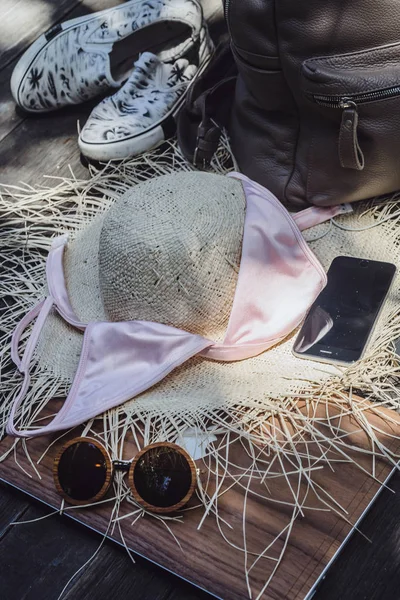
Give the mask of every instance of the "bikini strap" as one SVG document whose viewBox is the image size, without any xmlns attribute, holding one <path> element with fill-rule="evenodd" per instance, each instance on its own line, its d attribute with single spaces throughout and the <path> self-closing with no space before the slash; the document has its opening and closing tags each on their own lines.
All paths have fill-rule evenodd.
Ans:
<svg viewBox="0 0 400 600">
<path fill-rule="evenodd" d="M 302 231 L 328 221 L 338 215 L 354 212 L 352 208 L 349 204 L 341 204 L 336 206 L 324 207 L 312 206 L 296 213 L 289 213 L 291 217 L 295 222 L 300 231 Z M 259 189 L 263 195 L 272 193 L 268 189 L 241 173 L 237 172 L 229 172 L 228 176 L 245 182 Z"/>
<path fill-rule="evenodd" d="M 81 322 L 75 313 L 73 308 L 70 302 L 65 279 L 63 264 L 63 254 L 68 241 L 68 236 L 64 235 L 54 239 L 46 263 L 46 275 L 49 292 L 53 298 L 55 307 L 64 320 L 73 326 L 81 330 L 85 329 L 87 324 Z"/>
<path fill-rule="evenodd" d="M 20 391 L 13 403 L 10 413 L 7 425 L 7 433 L 14 436 L 17 436 L 28 432 L 22 432 L 15 429 L 14 422 L 16 413 L 30 385 L 30 375 L 29 370 L 32 357 L 45 322 L 55 302 L 51 296 L 42 301 L 29 312 L 21 321 L 16 328 L 12 336 L 11 349 L 12 360 L 24 377 L 23 383 Z M 32 332 L 28 341 L 23 355 L 21 360 L 19 355 L 18 348 L 19 343 L 24 332 L 30 323 L 36 320 Z"/>
<path fill-rule="evenodd" d="M 348 204 L 343 204 L 330 207 L 321 207 L 313 206 L 298 212 L 291 215 L 301 232 L 305 230 L 325 222 L 341 214 L 347 214 L 353 212 L 352 207 Z"/>
</svg>

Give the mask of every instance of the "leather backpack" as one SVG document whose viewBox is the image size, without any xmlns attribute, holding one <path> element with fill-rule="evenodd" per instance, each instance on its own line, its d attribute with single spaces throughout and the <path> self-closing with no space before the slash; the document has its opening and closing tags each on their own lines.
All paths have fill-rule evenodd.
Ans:
<svg viewBox="0 0 400 600">
<path fill-rule="evenodd" d="M 230 36 L 231 48 L 238 73 L 235 87 L 229 97 L 214 88 L 196 99 L 192 98 L 184 110 L 196 113 L 200 119 L 196 140 L 197 156 L 203 156 L 204 165 L 214 149 L 219 127 L 226 126 L 234 155 L 240 171 L 269 189 L 285 204 L 294 209 L 310 205 L 329 206 L 388 194 L 400 189 L 400 6 L 399 0 L 268 0 L 225 0 L 225 16 Z"/>
</svg>

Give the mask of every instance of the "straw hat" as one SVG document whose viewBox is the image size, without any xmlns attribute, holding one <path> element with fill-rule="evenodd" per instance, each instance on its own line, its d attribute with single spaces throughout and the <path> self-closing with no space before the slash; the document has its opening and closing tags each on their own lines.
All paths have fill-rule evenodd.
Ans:
<svg viewBox="0 0 400 600">
<path fill-rule="evenodd" d="M 188 172 L 161 176 L 135 186 L 124 194 L 106 211 L 99 215 L 67 245 L 64 256 L 64 271 L 68 293 L 74 311 L 82 322 L 99 321 L 148 320 L 174 326 L 216 341 L 223 340 L 231 311 L 240 265 L 246 205 L 245 194 L 240 180 L 220 175 L 201 172 Z M 171 411 L 181 414 L 190 405 L 219 407 L 247 398 L 256 400 L 282 386 L 282 360 L 271 362 L 273 350 L 252 359 L 226 364 L 196 356 L 176 369 L 161 382 L 134 399 L 135 410 L 144 404 L 160 410 L 168 406 Z M 54 311 L 48 318 L 36 351 L 37 364 L 64 382 L 71 383 L 76 373 L 82 346 L 83 334 L 69 325 Z M 290 353 L 285 359 L 294 380 L 305 376 L 306 362 L 294 358 Z M 327 376 L 332 367 L 324 367 Z"/>
<path fill-rule="evenodd" d="M 229 319 L 239 270 L 246 204 L 243 188 L 238 180 L 214 174 L 195 172 L 167 175 L 143 182 L 122 195 L 107 211 L 99 215 L 67 245 L 64 256 L 64 273 L 69 297 L 75 312 L 82 322 L 144 320 L 159 322 L 216 340 L 222 339 Z M 83 334 L 70 327 L 54 312 L 45 328 L 40 340 L 37 352 L 40 364 L 71 381 L 77 369 Z"/>
</svg>

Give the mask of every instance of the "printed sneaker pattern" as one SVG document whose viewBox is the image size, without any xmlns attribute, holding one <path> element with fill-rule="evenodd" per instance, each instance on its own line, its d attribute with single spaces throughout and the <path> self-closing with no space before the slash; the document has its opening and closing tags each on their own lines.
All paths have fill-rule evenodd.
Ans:
<svg viewBox="0 0 400 600">
<path fill-rule="evenodd" d="M 133 72 L 122 88 L 112 96 L 103 100 L 92 112 L 80 135 L 80 140 L 86 143 L 103 143 L 121 141 L 139 134 L 153 127 L 169 114 L 177 110 L 178 100 L 185 92 L 189 83 L 193 80 L 199 69 L 209 58 L 213 48 L 207 32 L 203 27 L 200 39 L 200 44 L 193 44 L 191 50 L 180 58 L 170 61 L 162 61 L 154 54 L 147 52 L 142 54 L 139 60 L 135 63 Z"/>
<path fill-rule="evenodd" d="M 172 20 L 187 23 L 191 29 L 193 38 L 199 34 L 202 22 L 202 9 L 195 0 L 132 0 L 114 9 L 110 9 L 88 17 L 82 17 L 79 22 L 69 27 L 67 21 L 65 31 L 61 31 L 43 47 L 16 86 L 18 90 L 14 95 L 18 104 L 29 111 L 40 112 L 55 110 L 66 105 L 81 103 L 106 92 L 110 88 L 119 88 L 121 83 L 114 80 L 110 72 L 109 54 L 112 50 L 113 43 L 122 39 L 136 31 L 157 22 Z M 28 59 L 23 56 L 20 62 Z M 181 51 L 178 45 L 176 53 Z"/>
</svg>

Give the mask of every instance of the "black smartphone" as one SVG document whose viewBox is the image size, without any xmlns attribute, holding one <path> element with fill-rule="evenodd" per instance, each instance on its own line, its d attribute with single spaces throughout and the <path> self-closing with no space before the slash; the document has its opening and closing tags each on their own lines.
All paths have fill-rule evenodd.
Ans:
<svg viewBox="0 0 400 600">
<path fill-rule="evenodd" d="M 384 262 L 341 256 L 334 259 L 327 273 L 328 283 L 312 306 L 294 344 L 293 351 L 297 357 L 312 359 L 324 362 L 332 362 L 346 365 L 361 359 L 389 290 L 396 271 L 395 265 Z"/>
</svg>

